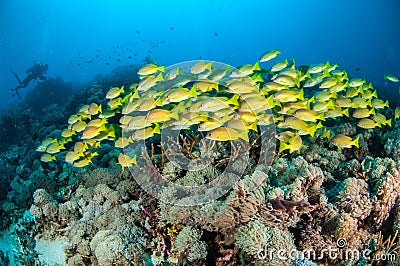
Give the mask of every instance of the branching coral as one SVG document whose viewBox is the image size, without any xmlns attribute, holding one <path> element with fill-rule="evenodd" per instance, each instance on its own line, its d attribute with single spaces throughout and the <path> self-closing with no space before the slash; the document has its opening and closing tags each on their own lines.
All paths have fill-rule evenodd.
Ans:
<svg viewBox="0 0 400 266">
<path fill-rule="evenodd" d="M 57 201 L 55 201 L 51 195 L 43 189 L 39 189 L 34 192 L 33 196 L 34 200 L 34 204 L 32 205 L 30 210 L 31 214 L 35 216 L 38 219 L 43 219 L 47 221 L 51 221 L 56 219 L 58 215 L 58 205 Z"/>
<path fill-rule="evenodd" d="M 368 189 L 368 185 L 365 180 L 354 178 L 348 178 L 342 182 L 342 187 L 336 197 L 336 203 L 339 208 L 344 211 L 350 214 L 354 218 L 362 220 L 369 216 L 371 211 L 372 207 L 371 201 Z"/>
<path fill-rule="evenodd" d="M 204 259 L 207 255 L 207 246 L 205 242 L 200 240 L 202 234 L 201 230 L 188 226 L 182 229 L 177 236 L 174 245 L 173 249 L 170 251 L 174 252 L 174 248 L 178 252 L 180 257 L 186 257 L 189 262 L 193 262 L 200 259 Z"/>
<path fill-rule="evenodd" d="M 387 172 L 385 176 L 381 177 L 381 181 L 379 183 L 377 191 L 374 195 L 372 200 L 374 208 L 372 214 L 376 226 L 380 227 L 385 220 L 389 217 L 391 211 L 400 195 L 400 169 L 393 168 L 390 172 Z"/>
</svg>

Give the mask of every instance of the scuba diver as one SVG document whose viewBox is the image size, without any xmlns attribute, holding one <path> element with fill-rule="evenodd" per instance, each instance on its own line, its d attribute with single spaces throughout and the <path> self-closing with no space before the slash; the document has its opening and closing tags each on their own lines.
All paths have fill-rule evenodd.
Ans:
<svg viewBox="0 0 400 266">
<path fill-rule="evenodd" d="M 19 83 L 20 84 L 13 89 L 10 90 L 15 91 L 15 93 L 16 94 L 20 100 L 21 99 L 20 95 L 18 91 L 18 90 L 22 88 L 26 88 L 30 82 L 30 81 L 40 79 L 40 80 L 44 80 L 48 79 L 44 76 L 48 69 L 48 64 L 37 63 L 35 62 L 33 66 L 32 66 L 28 69 L 26 71 L 27 76 L 21 81 L 21 79 L 17 76 L 19 75 L 10 68 L 11 71 Z"/>
</svg>

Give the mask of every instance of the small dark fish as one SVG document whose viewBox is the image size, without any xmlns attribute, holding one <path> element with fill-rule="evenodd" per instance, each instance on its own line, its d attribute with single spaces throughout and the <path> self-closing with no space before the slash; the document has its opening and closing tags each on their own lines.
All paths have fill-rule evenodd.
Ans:
<svg viewBox="0 0 400 266">
<path fill-rule="evenodd" d="M 106 65 L 110 65 L 111 64 L 107 62 Z"/>
<path fill-rule="evenodd" d="M 140 33 L 137 29 L 136 32 L 137 34 L 141 34 Z"/>
<path fill-rule="evenodd" d="M 214 36 L 216 36 L 217 38 L 218 34 L 217 31 L 216 33 L 215 31 Z"/>
<path fill-rule="evenodd" d="M 121 62 L 121 60 L 120 59 L 116 59 L 116 61 Z"/>
<path fill-rule="evenodd" d="M 128 59 L 132 59 L 132 56 L 128 56 Z"/>
<path fill-rule="evenodd" d="M 175 29 L 174 25 L 173 27 L 170 27 L 170 30 L 174 30 Z"/>
<path fill-rule="evenodd" d="M 360 67 L 355 68 L 355 71 L 359 71 L 360 69 Z"/>
</svg>

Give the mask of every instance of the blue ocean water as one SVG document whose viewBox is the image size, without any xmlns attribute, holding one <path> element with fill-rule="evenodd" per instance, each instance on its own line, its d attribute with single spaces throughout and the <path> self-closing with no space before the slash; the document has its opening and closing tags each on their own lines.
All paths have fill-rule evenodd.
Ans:
<svg viewBox="0 0 400 266">
<path fill-rule="evenodd" d="M 381 96 L 385 94 L 398 97 L 398 85 L 383 81 L 384 73 L 400 74 L 400 16 L 400 4 L 397 0 L 367 1 L 356 0 L 321 1 L 317 0 L 303 1 L 290 0 L 274 1 L 205 0 L 201 1 L 129 1 L 123 0 L 109 1 L 89 0 L 85 1 L 1 0 L 0 8 L 0 108 L 19 101 L 17 97 L 13 97 L 10 89 L 18 84 L 9 68 L 22 75 L 35 61 L 49 64 L 48 76 L 60 75 L 65 81 L 87 81 L 99 73 L 107 73 L 117 66 L 142 63 L 144 57 L 149 56 L 158 63 L 168 65 L 201 58 L 223 62 L 235 66 L 246 63 L 253 63 L 267 50 L 279 48 L 287 58 L 294 57 L 298 65 L 329 61 L 336 62 L 352 76 L 364 77 L 373 82 Z M 36 82 L 32 82 L 27 89 L 20 90 L 22 95 L 35 87 Z"/>
</svg>

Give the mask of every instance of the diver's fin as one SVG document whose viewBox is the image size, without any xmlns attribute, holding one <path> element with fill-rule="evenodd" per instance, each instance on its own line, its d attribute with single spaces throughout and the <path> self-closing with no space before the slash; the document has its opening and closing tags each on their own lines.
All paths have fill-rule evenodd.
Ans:
<svg viewBox="0 0 400 266">
<path fill-rule="evenodd" d="M 18 76 L 18 74 L 12 70 L 12 68 L 10 65 L 10 70 L 13 74 L 17 80 L 20 85 L 23 85 L 23 83 Z"/>
</svg>

